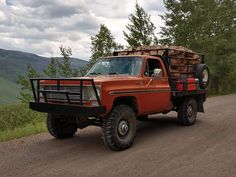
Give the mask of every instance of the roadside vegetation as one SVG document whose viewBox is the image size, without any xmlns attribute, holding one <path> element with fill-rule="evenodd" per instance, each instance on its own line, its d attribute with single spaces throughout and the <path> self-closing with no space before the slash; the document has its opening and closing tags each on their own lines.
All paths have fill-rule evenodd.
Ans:
<svg viewBox="0 0 236 177">
<path fill-rule="evenodd" d="M 9 104 L 12 103 L 10 104 L 17 102 L 17 101 L 16 97 L 19 96 L 19 89 L 20 89 L 19 85 L 15 83 L 0 76 L 0 106 L 5 104 Z"/>
<path fill-rule="evenodd" d="M 21 137 L 42 132 L 46 130 L 45 123 L 45 114 L 33 111 L 29 109 L 27 104 L 16 104 L 12 105 L 9 105 L 0 107 L 0 141 L 4 141 L 7 140 Z"/>
<path fill-rule="evenodd" d="M 160 40 L 154 32 L 156 28 L 152 22 L 149 14 L 136 2 L 134 13 L 129 15 L 129 23 L 124 31 L 124 38 L 129 45 L 124 48 L 137 47 L 141 45 L 154 45 L 158 44 L 165 45 L 180 45 L 188 47 L 195 51 L 204 53 L 206 57 L 206 62 L 209 66 L 211 74 L 209 90 L 209 95 L 220 95 L 228 93 L 236 92 L 236 26 L 235 22 L 236 6 L 236 2 L 233 0 L 222 1 L 210 0 L 203 1 L 199 0 L 194 1 L 190 0 L 183 1 L 171 0 L 164 0 L 164 4 L 167 12 L 161 16 L 165 23 L 165 27 L 162 27 Z M 28 70 L 27 75 L 23 75 L 19 77 L 19 82 L 21 90 L 19 98 L 23 104 L 5 106 L 0 108 L 0 141 L 16 138 L 40 132 L 45 131 L 44 114 L 34 112 L 28 109 L 27 105 L 28 101 L 32 99 L 31 87 L 29 81 L 30 77 L 44 76 L 53 78 L 58 77 L 68 77 L 82 75 L 86 72 L 99 57 L 111 55 L 114 50 L 123 49 L 124 47 L 116 42 L 110 30 L 102 23 L 97 34 L 91 37 L 91 56 L 87 66 L 78 70 L 72 70 L 70 63 L 70 57 L 72 54 L 71 48 L 65 48 L 61 46 L 60 49 L 63 59 L 60 63 L 56 58 L 52 58 L 50 63 L 43 73 L 39 73 L 32 67 L 28 65 Z"/>
</svg>

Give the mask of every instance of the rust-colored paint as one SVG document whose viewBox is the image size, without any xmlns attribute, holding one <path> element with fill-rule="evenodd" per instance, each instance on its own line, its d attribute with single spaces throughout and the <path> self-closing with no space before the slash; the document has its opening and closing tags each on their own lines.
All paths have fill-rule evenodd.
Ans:
<svg viewBox="0 0 236 177">
<path fill-rule="evenodd" d="M 171 91 L 166 70 L 163 63 L 159 57 L 146 56 L 142 56 L 143 60 L 142 68 L 139 76 L 125 76 L 117 75 L 101 76 L 97 76 L 91 77 L 94 79 L 95 85 L 101 87 L 101 101 L 102 105 L 106 106 L 107 113 L 109 113 L 112 108 L 115 99 L 119 97 L 134 97 L 136 101 L 138 109 L 138 115 L 145 115 L 155 113 L 168 111 L 172 109 L 172 103 L 170 98 L 171 96 Z M 160 61 L 163 73 L 163 76 L 161 80 L 156 80 L 152 77 L 148 77 L 144 75 L 145 68 L 147 59 L 154 59 Z M 81 83 L 78 81 L 73 81 L 67 80 L 69 81 L 62 81 L 60 85 L 71 85 L 75 86 Z M 56 81 L 42 81 L 41 84 L 44 85 L 56 85 Z M 90 85 L 90 82 L 84 82 L 84 85 Z"/>
</svg>

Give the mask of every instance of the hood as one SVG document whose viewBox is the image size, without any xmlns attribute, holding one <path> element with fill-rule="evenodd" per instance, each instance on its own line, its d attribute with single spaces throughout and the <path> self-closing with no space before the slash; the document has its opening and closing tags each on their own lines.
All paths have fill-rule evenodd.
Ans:
<svg viewBox="0 0 236 177">
<path fill-rule="evenodd" d="M 130 81 L 134 80 L 138 80 L 141 78 L 137 76 L 132 76 L 122 75 L 124 76 L 120 75 L 110 75 L 108 76 L 100 76 L 92 77 L 96 83 L 110 82 L 117 81 L 128 81 L 126 80 Z"/>
<path fill-rule="evenodd" d="M 109 83 L 108 85 L 120 85 L 118 86 L 123 85 L 133 85 L 135 83 L 142 81 L 142 77 L 136 76 L 131 76 L 123 75 L 125 76 L 119 75 L 114 75 L 110 76 L 101 76 L 91 77 L 94 79 L 95 85 L 101 85 L 99 86 L 106 85 L 108 84 L 105 83 Z"/>
<path fill-rule="evenodd" d="M 63 85 L 75 85 L 80 84 L 79 78 L 80 79 L 94 79 L 95 84 L 98 85 L 102 85 L 103 83 L 112 82 L 118 83 L 120 82 L 125 83 L 129 83 L 134 81 L 138 81 L 142 79 L 140 76 L 136 76 L 118 75 L 110 75 L 106 76 L 102 75 L 104 76 L 85 77 L 78 77 L 66 78 L 66 80 L 60 79 L 63 81 L 59 82 Z M 56 80 L 52 80 L 54 79 L 50 80 L 43 80 L 39 82 L 43 85 L 55 85 L 57 84 Z M 84 85 L 90 85 L 91 83 L 92 82 L 86 81 L 84 81 Z"/>
</svg>

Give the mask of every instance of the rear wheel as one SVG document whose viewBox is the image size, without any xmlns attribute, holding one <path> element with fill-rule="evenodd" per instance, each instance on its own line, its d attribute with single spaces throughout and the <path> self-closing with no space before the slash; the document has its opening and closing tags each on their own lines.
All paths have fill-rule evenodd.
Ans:
<svg viewBox="0 0 236 177">
<path fill-rule="evenodd" d="M 184 102 L 181 102 L 178 108 L 178 118 L 181 124 L 187 126 L 192 125 L 196 122 L 197 114 L 197 104 L 195 99 L 193 98 L 187 98 L 182 101 Z"/>
<path fill-rule="evenodd" d="M 126 105 L 119 105 L 115 107 L 114 107 L 110 114 L 108 116 L 103 122 L 102 128 L 103 132 L 103 139 L 105 143 L 110 149 L 115 150 L 117 151 L 126 149 L 130 147 L 133 143 L 136 131 L 136 117 L 134 112 L 132 108 Z"/>
<path fill-rule="evenodd" d="M 75 122 L 73 118 L 74 117 L 68 117 L 55 114 L 48 114 L 47 119 L 47 128 L 50 134 L 55 137 L 55 138 L 60 139 L 68 138 L 73 136 L 77 130 L 77 127 Z"/>
</svg>

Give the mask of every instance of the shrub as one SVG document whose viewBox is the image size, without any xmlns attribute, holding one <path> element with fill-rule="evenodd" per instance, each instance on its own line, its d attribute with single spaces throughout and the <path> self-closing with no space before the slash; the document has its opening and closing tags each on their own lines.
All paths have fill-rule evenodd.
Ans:
<svg viewBox="0 0 236 177">
<path fill-rule="evenodd" d="M 10 130 L 14 130 L 13 129 L 26 126 L 28 124 L 34 124 L 45 121 L 44 120 L 45 114 L 33 111 L 28 108 L 28 105 L 24 104 L 15 104 L 11 105 L 8 105 L 0 107 L 0 131 Z"/>
</svg>

